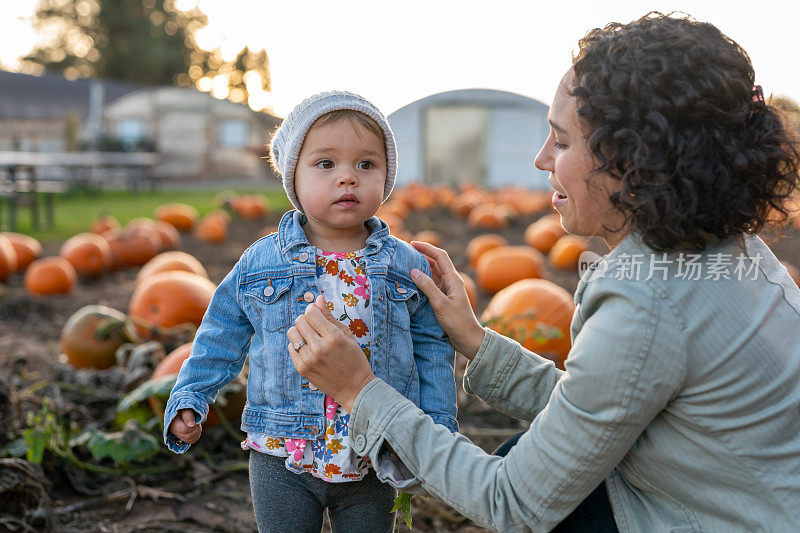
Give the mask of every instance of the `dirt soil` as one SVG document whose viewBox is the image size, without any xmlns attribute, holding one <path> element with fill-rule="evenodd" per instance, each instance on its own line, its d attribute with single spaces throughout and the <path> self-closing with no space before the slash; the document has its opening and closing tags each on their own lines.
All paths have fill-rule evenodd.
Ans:
<svg viewBox="0 0 800 533">
<path fill-rule="evenodd" d="M 145 474 L 108 476 L 87 473 L 56 457 L 46 455 L 40 469 L 8 461 L 0 467 L 0 485 L 12 470 L 37 489 L 28 492 L 23 507 L 44 510 L 29 526 L 36 530 L 71 531 L 220 531 L 229 532 L 255 531 L 246 465 L 247 453 L 241 450 L 237 439 L 220 427 L 204 431 L 203 439 L 182 457 L 163 451 L 153 461 L 155 471 Z M 72 295 L 33 298 L 25 290 L 19 273 L 0 286 L 0 449 L 25 428 L 26 411 L 38 410 L 46 395 L 65 411 L 60 414 L 78 424 L 109 422 L 121 393 L 122 373 L 119 369 L 100 370 L 75 370 L 61 359 L 59 345 L 60 330 L 68 318 L 84 305 L 100 303 L 126 312 L 138 269 L 127 269 L 109 273 L 96 280 L 80 280 Z M 268 226 L 275 226 L 280 218 L 277 214 L 260 221 L 233 221 L 228 240 L 222 245 L 207 245 L 184 233 L 182 249 L 198 258 L 205 266 L 212 281 L 218 284 L 244 251 Z M 494 411 L 482 401 L 459 391 L 459 422 L 464 433 L 485 450 L 491 451 L 510 435 L 524 429 L 524 423 Z M 436 229 L 458 269 L 473 275 L 464 253 L 468 240 L 480 233 L 442 208 L 412 214 L 406 224 L 411 233 L 424 229 Z M 414 498 L 414 529 L 421 531 L 485 531 L 451 509 L 431 499 Z M 800 266 L 800 239 L 794 231 L 781 239 L 770 233 L 766 238 L 779 258 Z M 523 244 L 523 229 L 539 216 L 523 217 L 507 228 L 498 231 L 512 244 Z M 549 271 L 547 277 L 572 293 L 578 282 L 577 272 Z M 24 530 L 20 521 L 6 520 L 9 502 L 0 498 L 0 529 Z M 44 242 L 45 255 L 57 255 L 62 242 Z M 608 252 L 601 240 L 591 240 L 592 249 L 600 253 Z M 480 294 L 478 311 L 488 304 L 489 294 Z M 462 374 L 465 360 L 459 359 L 458 374 Z"/>
</svg>

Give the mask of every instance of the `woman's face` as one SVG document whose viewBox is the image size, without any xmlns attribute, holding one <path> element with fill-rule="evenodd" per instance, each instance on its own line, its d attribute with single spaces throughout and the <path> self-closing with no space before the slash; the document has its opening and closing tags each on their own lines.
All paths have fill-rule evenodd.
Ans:
<svg viewBox="0 0 800 533">
<path fill-rule="evenodd" d="M 549 183 L 556 189 L 551 202 L 561 218 L 561 224 L 567 232 L 577 235 L 602 237 L 612 249 L 626 235 L 624 231 L 608 231 L 619 228 L 623 218 L 620 212 L 611 205 L 609 198 L 610 194 L 620 189 L 620 182 L 604 172 L 595 171 L 599 163 L 590 151 L 583 125 L 577 114 L 577 100 L 568 93 L 573 80 L 572 69 L 561 80 L 549 112 L 550 133 L 535 159 L 536 168 L 550 172 Z"/>
</svg>

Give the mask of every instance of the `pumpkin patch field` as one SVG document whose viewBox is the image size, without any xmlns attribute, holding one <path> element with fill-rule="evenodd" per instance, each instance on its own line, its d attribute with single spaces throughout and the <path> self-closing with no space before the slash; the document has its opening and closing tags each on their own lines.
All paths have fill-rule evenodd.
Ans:
<svg viewBox="0 0 800 533">
<path fill-rule="evenodd" d="M 243 438 L 237 419 L 244 402 L 246 370 L 222 392 L 199 441 L 183 456 L 168 451 L 161 441 L 163 405 L 214 290 L 250 244 L 274 230 L 288 204 L 271 207 L 260 194 L 238 197 L 219 195 L 219 210 L 202 216 L 191 205 L 166 204 L 123 225 L 109 215 L 66 240 L 40 242 L 20 234 L 0 233 L 0 530 L 37 531 L 256 531 L 247 476 L 247 453 L 238 445 Z M 573 310 L 572 295 L 579 281 L 578 259 L 583 251 L 608 252 L 602 240 L 566 235 L 550 208 L 550 194 L 514 189 L 487 191 L 480 189 L 412 186 L 396 189 L 378 213 L 399 239 L 426 241 L 447 250 L 465 281 L 473 308 L 482 321 L 563 367 L 570 349 L 569 324 Z M 458 390 L 460 431 L 488 452 L 527 424 L 495 411 L 485 403 Z M 413 498 L 413 528 L 420 531 L 483 531 L 451 508 L 432 499 Z M 792 223 L 762 235 L 789 270 L 800 265 L 800 235 Z M 457 354 L 456 379 L 462 378 L 467 359 Z"/>
</svg>

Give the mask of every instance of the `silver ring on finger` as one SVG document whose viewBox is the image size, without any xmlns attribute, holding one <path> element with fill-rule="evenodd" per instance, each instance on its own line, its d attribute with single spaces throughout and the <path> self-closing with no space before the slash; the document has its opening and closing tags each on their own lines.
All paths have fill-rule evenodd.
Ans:
<svg viewBox="0 0 800 533">
<path fill-rule="evenodd" d="M 306 344 L 306 341 L 302 340 L 302 341 L 295 343 L 293 343 L 293 348 L 294 346 L 295 351 L 299 351 L 300 348 Z"/>
</svg>

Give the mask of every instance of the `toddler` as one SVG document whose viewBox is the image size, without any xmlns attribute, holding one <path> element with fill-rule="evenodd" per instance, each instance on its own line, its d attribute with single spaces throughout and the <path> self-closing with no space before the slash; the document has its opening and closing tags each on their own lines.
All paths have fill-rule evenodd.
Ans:
<svg viewBox="0 0 800 533">
<path fill-rule="evenodd" d="M 348 438 L 348 413 L 296 372 L 287 349 L 287 332 L 295 320 L 322 293 L 333 316 L 349 327 L 369 360 L 374 373 L 406 396 L 436 421 L 452 431 L 457 431 L 453 351 L 425 298 L 408 276 L 413 267 L 430 274 L 428 261 L 406 243 L 390 235 L 387 225 L 374 215 L 393 188 L 396 172 L 396 149 L 393 135 L 385 116 L 367 100 L 350 92 L 334 91 L 314 95 L 298 105 L 277 129 L 271 144 L 272 163 L 281 176 L 288 197 L 296 209 L 284 214 L 277 232 L 262 238 L 249 247 L 218 287 L 195 337 L 192 353 L 182 367 L 166 408 L 164 439 L 170 449 L 181 454 L 200 437 L 201 425 L 219 389 L 236 377 L 249 355 L 247 402 L 240 425 L 247 435 L 241 446 L 250 450 L 250 481 L 258 531 L 320 531 L 325 508 L 334 531 L 392 531 L 394 489 L 377 476 L 368 458 L 355 455 Z"/>
</svg>

